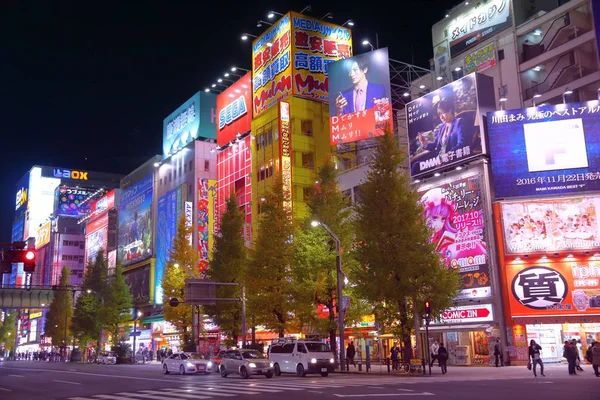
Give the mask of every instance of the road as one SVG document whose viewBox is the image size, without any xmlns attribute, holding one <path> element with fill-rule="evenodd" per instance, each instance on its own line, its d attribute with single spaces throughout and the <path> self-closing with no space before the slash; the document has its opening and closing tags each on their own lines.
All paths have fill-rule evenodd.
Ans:
<svg viewBox="0 0 600 400">
<path fill-rule="evenodd" d="M 401 376 L 354 374 L 333 374 L 326 378 L 315 376 L 300 378 L 290 375 L 267 379 L 263 377 L 253 377 L 247 380 L 231 376 L 225 379 L 216 374 L 206 375 L 162 375 L 159 364 L 106 366 L 60 363 L 27 362 L 23 361 L 0 364 L 0 400 L 56 400 L 60 399 L 79 400 L 152 400 L 173 399 L 177 400 L 254 398 L 295 400 L 308 399 L 335 399 L 420 398 L 424 396 L 443 399 L 496 399 L 500 400 L 538 399 L 549 400 L 557 399 L 596 400 L 600 398 L 600 379 L 594 376 L 589 365 L 585 372 L 573 377 L 567 375 L 566 366 L 547 366 L 545 378 L 535 378 L 524 367 L 488 368 L 450 368 L 448 375 L 441 375 L 437 369 L 432 376 Z"/>
</svg>

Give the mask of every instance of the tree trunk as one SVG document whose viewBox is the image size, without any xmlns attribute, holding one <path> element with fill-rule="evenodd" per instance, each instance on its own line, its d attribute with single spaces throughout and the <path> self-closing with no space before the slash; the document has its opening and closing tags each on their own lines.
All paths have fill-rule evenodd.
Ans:
<svg viewBox="0 0 600 400">
<path fill-rule="evenodd" d="M 410 360 L 413 356 L 413 352 L 411 340 L 411 320 L 407 317 L 406 308 L 406 304 L 401 301 L 398 302 L 400 312 L 399 321 L 401 329 L 401 339 L 403 346 L 403 358 L 406 360 Z"/>
</svg>

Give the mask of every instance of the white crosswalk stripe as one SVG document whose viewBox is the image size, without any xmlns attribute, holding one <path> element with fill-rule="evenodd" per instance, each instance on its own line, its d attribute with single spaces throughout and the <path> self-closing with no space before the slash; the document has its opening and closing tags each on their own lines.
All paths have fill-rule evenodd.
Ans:
<svg viewBox="0 0 600 400">
<path fill-rule="evenodd" d="M 209 395 L 213 393 L 226 393 L 236 395 L 242 394 L 247 395 L 261 394 L 263 392 L 247 390 L 249 391 L 243 391 L 243 392 L 236 388 L 232 388 L 216 386 L 186 386 L 185 389 L 190 389 L 204 391 L 205 394 Z"/>
<path fill-rule="evenodd" d="M 214 390 L 214 388 L 208 387 L 210 388 L 186 389 L 169 388 L 163 389 L 170 392 L 185 393 L 193 393 L 197 390 L 199 389 L 205 391 L 207 391 L 206 395 L 214 396 L 219 397 L 235 397 L 236 395 L 237 394 L 229 393 L 222 393 L 218 391 Z M 254 394 L 256 393 L 251 393 Z"/>
<path fill-rule="evenodd" d="M 169 391 L 169 397 L 176 399 L 196 399 L 200 400 L 201 399 L 210 399 L 211 397 L 206 396 L 197 394 L 187 393 L 175 393 L 171 391 Z M 164 391 L 152 390 L 143 390 L 139 392 L 150 394 L 153 395 L 161 395 L 161 396 L 165 394 Z"/>
</svg>

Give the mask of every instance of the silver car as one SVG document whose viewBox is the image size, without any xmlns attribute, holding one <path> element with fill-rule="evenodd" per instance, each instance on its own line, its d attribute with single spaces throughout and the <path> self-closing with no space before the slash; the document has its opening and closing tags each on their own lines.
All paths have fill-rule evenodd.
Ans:
<svg viewBox="0 0 600 400">
<path fill-rule="evenodd" d="M 229 350 L 223 357 L 221 361 L 220 370 L 221 376 L 225 378 L 231 373 L 239 374 L 242 378 L 246 379 L 253 375 L 263 375 L 268 378 L 272 378 L 274 374 L 273 363 L 261 353 L 255 350 L 242 349 L 240 350 Z"/>
</svg>

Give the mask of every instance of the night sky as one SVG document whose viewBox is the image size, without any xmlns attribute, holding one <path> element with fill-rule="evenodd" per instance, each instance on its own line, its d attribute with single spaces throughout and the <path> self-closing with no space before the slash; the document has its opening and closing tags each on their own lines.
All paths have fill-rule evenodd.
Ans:
<svg viewBox="0 0 600 400">
<path fill-rule="evenodd" d="M 291 1 L 178 1 L 60 2 L 5 0 L 0 7 L 2 34 L 0 42 L 0 136 L 1 144 L 0 241 L 9 242 L 14 210 L 16 182 L 35 164 L 86 170 L 127 174 L 153 155 L 162 153 L 162 120 L 195 92 L 204 89 L 233 65 L 251 69 L 251 44 L 240 40 L 241 32 L 260 35 L 267 27 L 256 28 L 258 19 L 267 20 L 266 14 L 269 9 L 282 13 L 292 10 L 300 11 L 310 3 Z M 388 47 L 392 58 L 425 67 L 432 55 L 431 28 L 458 0 L 401 0 L 393 6 L 403 12 L 394 12 L 382 2 L 327 1 L 325 5 L 314 5 L 308 15 L 320 18 L 330 11 L 333 15 L 331 22 L 341 24 L 350 19 L 354 20 L 353 36 L 356 54 L 363 51 L 362 40 L 368 38 L 373 43 L 377 32 L 380 47 Z"/>
</svg>

